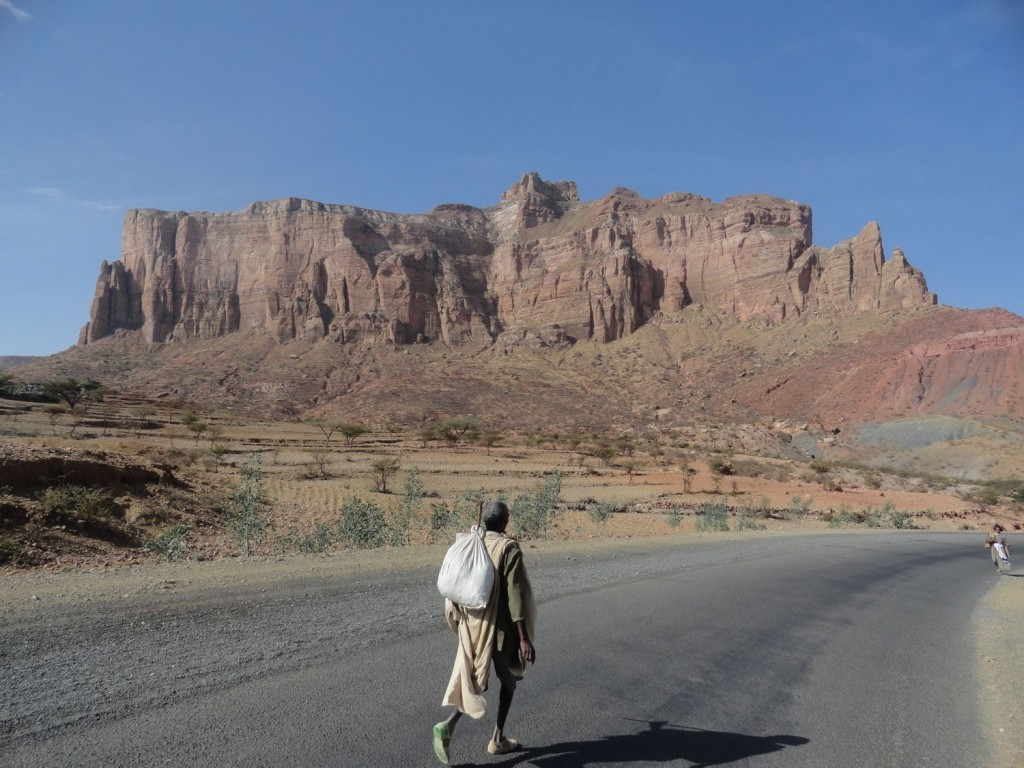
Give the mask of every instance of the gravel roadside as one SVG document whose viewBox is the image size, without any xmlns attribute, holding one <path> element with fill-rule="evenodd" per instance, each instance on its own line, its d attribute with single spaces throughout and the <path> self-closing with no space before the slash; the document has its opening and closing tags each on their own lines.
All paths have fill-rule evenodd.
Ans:
<svg viewBox="0 0 1024 768">
<path fill-rule="evenodd" d="M 0 748 L 45 737 L 56 730 L 148 708 L 256 678 L 339 658 L 367 647 L 379 647 L 444 626 L 434 581 L 445 547 L 424 548 L 244 561 L 186 562 L 91 573 L 27 574 L 4 577 L 0 601 Z M 803 534 L 762 532 L 527 544 L 526 555 L 539 601 L 687 567 L 716 567 L 728 558 L 763 557 L 798 551 L 815 532 Z M 1024 681 L 1024 658 L 1015 645 L 1024 603 L 1024 582 L 1003 577 L 978 611 L 976 625 L 982 681 L 991 705 L 985 713 L 993 737 L 1002 747 L 999 766 L 1024 765 L 1011 762 L 1022 711 L 1014 695 Z"/>
<path fill-rule="evenodd" d="M 983 721 L 988 729 L 988 739 L 995 745 L 996 761 L 994 765 L 1000 768 L 1024 768 L 1024 699 L 1021 692 L 1024 688 L 1024 653 L 1021 649 L 1021 637 L 1024 626 L 1024 573 L 1019 572 L 1012 577 L 993 577 L 997 582 L 979 606 L 975 614 L 975 628 L 978 650 L 978 676 L 984 691 L 982 699 Z"/>
</svg>

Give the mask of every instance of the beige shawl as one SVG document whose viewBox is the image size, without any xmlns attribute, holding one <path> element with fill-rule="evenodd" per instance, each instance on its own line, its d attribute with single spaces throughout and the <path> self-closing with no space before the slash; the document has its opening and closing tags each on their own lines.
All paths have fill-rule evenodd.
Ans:
<svg viewBox="0 0 1024 768">
<path fill-rule="evenodd" d="M 486 700 L 483 695 L 489 677 L 496 630 L 496 620 L 501 573 L 498 572 L 486 607 L 479 609 L 468 609 L 445 600 L 445 614 L 449 625 L 458 635 L 459 642 L 453 671 L 442 702 L 446 706 L 452 706 L 474 718 L 482 718 L 486 712 Z M 501 534 L 486 532 L 485 545 L 497 572 L 506 549 L 513 540 Z M 523 598 L 524 619 L 530 638 L 534 639 L 535 604 L 528 577 L 525 581 Z M 512 668 L 514 674 L 523 675 L 526 664 L 521 662 L 522 669 Z"/>
</svg>

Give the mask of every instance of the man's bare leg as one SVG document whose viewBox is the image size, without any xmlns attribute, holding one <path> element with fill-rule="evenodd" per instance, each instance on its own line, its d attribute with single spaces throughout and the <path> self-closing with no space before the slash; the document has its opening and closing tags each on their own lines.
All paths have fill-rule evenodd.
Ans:
<svg viewBox="0 0 1024 768">
<path fill-rule="evenodd" d="M 459 710 L 455 709 L 449 717 L 445 721 L 449 727 L 449 732 L 453 732 L 455 726 L 461 717 L 463 713 Z"/>
<path fill-rule="evenodd" d="M 499 694 L 499 703 L 497 715 L 496 724 L 492 741 L 499 742 L 503 739 L 503 730 L 510 708 L 514 694 L 514 689 L 508 688 L 502 683 Z"/>
</svg>

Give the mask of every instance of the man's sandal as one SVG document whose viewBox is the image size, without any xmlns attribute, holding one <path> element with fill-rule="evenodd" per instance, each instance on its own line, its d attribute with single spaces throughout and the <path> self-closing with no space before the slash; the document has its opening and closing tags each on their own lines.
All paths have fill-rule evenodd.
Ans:
<svg viewBox="0 0 1024 768">
<path fill-rule="evenodd" d="M 520 746 L 519 742 L 514 739 L 506 738 L 502 738 L 500 741 L 492 740 L 488 743 L 487 750 L 491 755 L 499 755 L 508 753 L 517 750 Z"/>
<path fill-rule="evenodd" d="M 436 724 L 433 728 L 433 746 L 435 754 L 442 763 L 446 765 L 450 764 L 450 757 L 449 748 L 451 737 L 451 732 L 447 721 Z"/>
</svg>

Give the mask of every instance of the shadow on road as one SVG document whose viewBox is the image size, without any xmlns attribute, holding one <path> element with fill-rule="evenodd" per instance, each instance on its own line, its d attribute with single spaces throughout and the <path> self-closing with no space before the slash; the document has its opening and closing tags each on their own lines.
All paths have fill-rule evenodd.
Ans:
<svg viewBox="0 0 1024 768">
<path fill-rule="evenodd" d="M 488 764 L 505 768 L 526 764 L 544 768 L 574 768 L 611 763 L 619 764 L 638 763 L 668 763 L 685 759 L 692 764 L 691 768 L 723 765 L 746 758 L 780 751 L 787 747 L 807 744 L 809 739 L 793 735 L 757 736 L 728 732 L 713 731 L 676 725 L 663 721 L 639 721 L 648 724 L 648 729 L 638 733 L 607 736 L 597 740 L 559 743 L 520 750 L 503 761 Z"/>
</svg>

